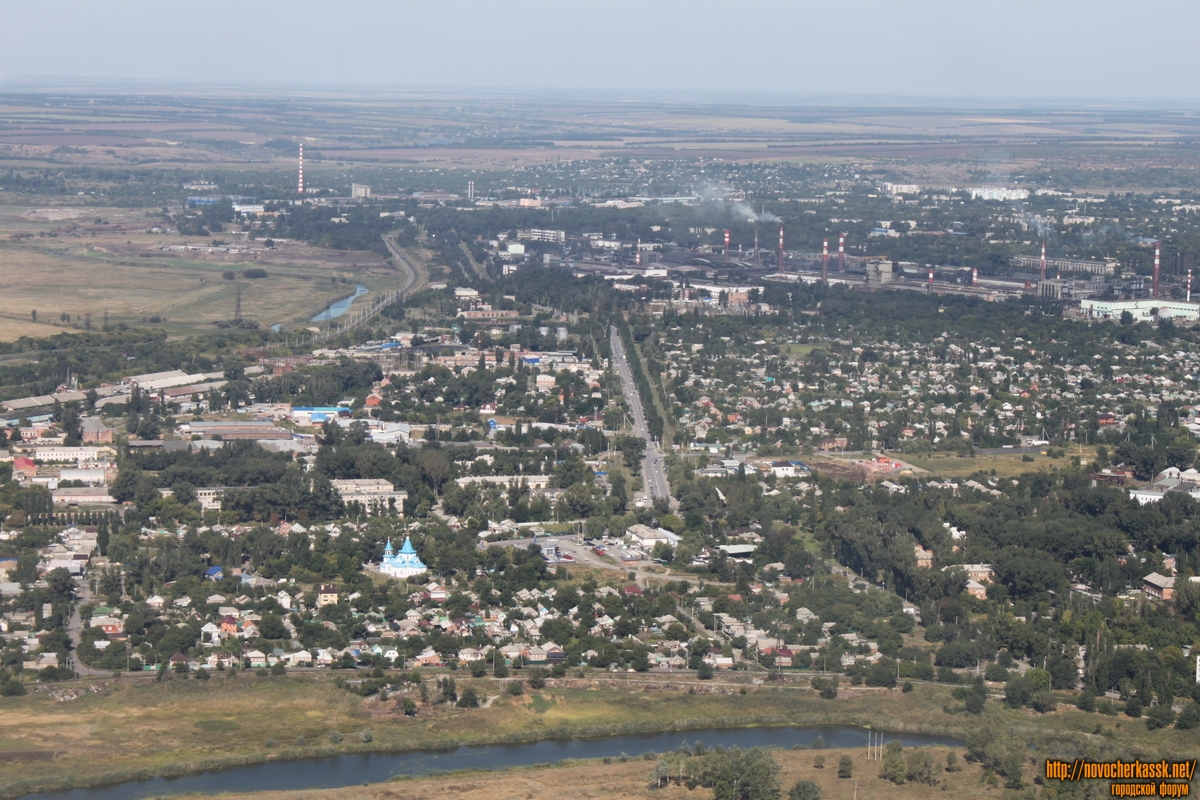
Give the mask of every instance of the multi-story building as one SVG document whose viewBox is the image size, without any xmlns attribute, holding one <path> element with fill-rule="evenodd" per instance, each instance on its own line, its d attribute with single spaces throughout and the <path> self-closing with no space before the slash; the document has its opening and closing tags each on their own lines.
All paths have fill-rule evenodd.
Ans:
<svg viewBox="0 0 1200 800">
<path fill-rule="evenodd" d="M 377 513 L 389 513 L 393 511 L 402 515 L 404 503 L 407 498 L 407 492 L 397 491 L 391 483 L 382 479 L 345 479 L 332 481 L 331 484 L 345 504 L 358 503 L 370 511 Z"/>
<path fill-rule="evenodd" d="M 103 444 L 115 442 L 115 434 L 113 430 L 104 425 L 101 419 L 94 417 L 85 417 L 81 419 L 82 437 L 82 441 L 86 444 Z"/>
<path fill-rule="evenodd" d="M 1114 260 L 1096 261 L 1084 259 L 1058 258 L 1046 258 L 1046 272 L 1080 272 L 1110 276 L 1114 274 L 1118 263 Z M 1011 262 L 1014 267 L 1025 269 L 1041 270 L 1041 257 L 1036 255 L 1017 255 L 1012 258 Z"/>
</svg>

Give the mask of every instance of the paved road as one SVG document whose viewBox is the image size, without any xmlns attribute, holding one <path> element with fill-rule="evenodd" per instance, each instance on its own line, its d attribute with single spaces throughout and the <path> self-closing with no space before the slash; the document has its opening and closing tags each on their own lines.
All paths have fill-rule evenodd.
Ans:
<svg viewBox="0 0 1200 800">
<path fill-rule="evenodd" d="M 633 419 L 633 429 L 635 434 L 647 442 L 643 459 L 643 473 L 650 498 L 670 498 L 670 488 L 667 481 L 664 457 L 658 445 L 650 436 L 641 400 L 623 344 L 615 326 L 610 326 L 610 334 L 613 365 L 622 381 L 623 391 L 630 408 Z"/>
<path fill-rule="evenodd" d="M 99 676 L 111 676 L 112 670 L 96 670 L 86 666 L 78 657 L 78 649 L 80 644 L 82 628 L 81 607 L 90 601 L 90 591 L 86 579 L 76 582 L 77 589 L 72 614 L 67 624 L 66 630 L 72 645 L 70 656 L 71 664 L 80 677 Z"/>
</svg>

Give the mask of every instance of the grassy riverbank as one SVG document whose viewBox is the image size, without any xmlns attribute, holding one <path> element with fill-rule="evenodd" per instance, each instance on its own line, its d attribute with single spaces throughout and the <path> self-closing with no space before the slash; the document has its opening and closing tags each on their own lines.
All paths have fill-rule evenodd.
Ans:
<svg viewBox="0 0 1200 800">
<path fill-rule="evenodd" d="M 516 697 L 502 694 L 495 682 L 458 677 L 459 691 L 472 684 L 493 700 L 488 708 L 460 709 L 449 706 L 423 706 L 415 719 L 403 716 L 403 696 L 360 698 L 333 685 L 326 676 L 265 678 L 243 675 L 202 681 L 176 679 L 157 683 L 107 680 L 65 702 L 42 693 L 20 698 L 0 698 L 0 796 L 9 797 L 30 791 L 107 783 L 152 775 L 169 775 L 278 758 L 308 758 L 351 752 L 446 748 L 454 745 L 758 724 L 861 724 L 881 729 L 966 737 L 985 725 L 1014 741 L 1034 744 L 1043 756 L 1060 754 L 1064 747 L 1115 749 L 1127 757 L 1191 752 L 1195 743 L 1186 731 L 1162 730 L 1147 733 L 1144 721 L 1085 714 L 1072 710 L 1046 715 L 1004 709 L 999 702 L 990 702 L 982 718 L 955 712 L 948 687 L 920 686 L 911 694 L 878 690 L 855 690 L 836 700 L 822 700 L 805 687 L 746 686 L 701 684 L 684 679 L 673 683 L 631 683 L 604 675 Z M 343 734 L 341 743 L 330 743 L 331 730 Z M 370 730 L 372 742 L 361 742 L 361 732 Z"/>
<path fill-rule="evenodd" d="M 711 790 L 691 790 L 675 784 L 659 789 L 650 788 L 647 781 L 654 762 L 635 759 L 605 763 L 597 760 L 515 769 L 498 772 L 464 772 L 442 776 L 395 780 L 383 783 L 330 790 L 222 794 L 222 800 L 422 800 L 442 797 L 457 800 L 495 800 L 499 798 L 521 798 L 528 800 L 703 800 L 712 796 Z M 814 768 L 814 751 L 779 751 L 773 755 L 781 767 L 780 783 L 785 793 L 798 780 L 813 780 L 821 786 L 823 798 L 854 798 L 856 782 L 858 798 L 886 798 L 890 800 L 926 800 L 936 789 L 924 783 L 893 784 L 878 777 L 880 766 L 878 762 L 867 762 L 864 749 L 838 750 L 832 749 L 819 752 L 825 759 L 824 768 Z M 962 750 L 956 751 L 962 770 L 954 773 L 944 772 L 948 748 L 927 748 L 935 764 L 939 789 L 944 786 L 947 798 L 1004 798 L 1013 794 L 999 783 L 985 781 L 981 767 L 962 761 Z M 848 779 L 838 777 L 838 761 L 843 754 L 853 758 L 853 776 Z M 1026 770 L 1027 781 L 1033 778 L 1032 766 Z"/>
</svg>

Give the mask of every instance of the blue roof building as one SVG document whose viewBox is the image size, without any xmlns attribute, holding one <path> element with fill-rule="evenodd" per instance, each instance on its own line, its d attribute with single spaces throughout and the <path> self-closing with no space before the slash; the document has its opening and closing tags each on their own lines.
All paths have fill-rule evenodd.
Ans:
<svg viewBox="0 0 1200 800">
<path fill-rule="evenodd" d="M 406 537 L 403 545 L 399 552 L 394 551 L 392 544 L 389 539 L 386 545 L 382 562 L 379 569 L 382 574 L 404 579 L 428 572 L 426 565 L 420 559 L 411 542 L 411 538 Z"/>
</svg>

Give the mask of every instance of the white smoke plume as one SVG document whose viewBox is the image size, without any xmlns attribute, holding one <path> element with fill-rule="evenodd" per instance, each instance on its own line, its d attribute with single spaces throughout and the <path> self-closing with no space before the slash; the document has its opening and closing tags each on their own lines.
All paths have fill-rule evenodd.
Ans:
<svg viewBox="0 0 1200 800">
<path fill-rule="evenodd" d="M 731 204 L 731 210 L 733 214 L 743 217 L 750 222 L 761 222 L 765 223 L 772 222 L 777 223 L 782 221 L 779 217 L 769 212 L 757 212 L 747 203 L 743 201 L 736 201 Z"/>
</svg>

